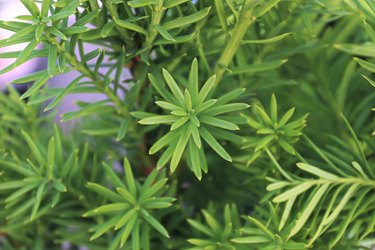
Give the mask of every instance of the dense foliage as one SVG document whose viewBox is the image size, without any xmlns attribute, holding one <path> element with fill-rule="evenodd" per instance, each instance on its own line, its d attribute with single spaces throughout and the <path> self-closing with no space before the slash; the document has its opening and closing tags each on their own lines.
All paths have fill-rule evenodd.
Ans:
<svg viewBox="0 0 375 250">
<path fill-rule="evenodd" d="M 1 75 L 34 58 L 45 58 L 49 61 L 45 69 L 14 80 L 12 84 L 29 84 L 26 92 L 18 93 L 12 86 L 0 94 L 0 249 L 77 249 L 82 246 L 91 249 L 213 249 L 372 249 L 375 244 L 375 122 L 373 111 L 375 105 L 375 3 L 371 0 L 125 0 L 20 0 L 31 14 L 17 17 L 18 21 L 0 21 L 0 28 L 14 32 L 13 36 L 0 41 L 0 48 L 25 43 L 25 50 L 1 53 L 0 58 L 14 58 L 14 62 L 0 70 Z M 61 115 L 62 124 L 54 119 L 56 107 L 67 94 L 98 93 L 106 97 L 99 101 L 77 101 L 78 109 Z M 67 82 L 64 88 L 49 87 L 50 78 L 78 71 L 79 77 Z"/>
</svg>

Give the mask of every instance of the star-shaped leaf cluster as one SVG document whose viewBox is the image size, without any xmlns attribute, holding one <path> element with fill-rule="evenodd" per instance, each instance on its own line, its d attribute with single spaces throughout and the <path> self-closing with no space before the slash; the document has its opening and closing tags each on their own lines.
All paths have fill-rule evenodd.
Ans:
<svg viewBox="0 0 375 250">
<path fill-rule="evenodd" d="M 150 82 L 163 99 L 155 102 L 158 106 L 165 110 L 168 114 L 162 115 L 134 112 L 133 115 L 141 119 L 139 123 L 145 125 L 165 124 L 170 126 L 170 131 L 162 137 L 150 148 L 149 153 L 153 155 L 164 147 L 167 147 L 157 163 L 157 167 L 160 168 L 166 165 L 170 160 L 170 168 L 172 173 L 176 169 L 186 149 L 188 157 L 188 162 L 197 178 L 201 179 L 202 175 L 202 171 L 207 172 L 206 160 L 201 138 L 219 155 L 224 159 L 228 161 L 232 161 L 231 157 L 228 152 L 224 149 L 217 139 L 233 139 L 238 140 L 237 136 L 229 131 L 239 130 L 237 124 L 237 120 L 232 119 L 224 114 L 245 109 L 250 105 L 243 103 L 228 103 L 243 93 L 245 89 L 238 89 L 231 91 L 217 99 L 211 99 L 214 90 L 216 75 L 210 77 L 199 91 L 198 70 L 198 62 L 194 58 L 190 70 L 187 88 L 183 91 L 168 71 L 163 68 L 163 76 L 170 90 L 169 93 L 154 75 L 149 75 Z"/>
<path fill-rule="evenodd" d="M 253 108 L 254 116 L 249 117 L 247 119 L 249 126 L 255 129 L 258 136 L 247 138 L 244 148 L 255 148 L 255 153 L 260 153 L 262 149 L 277 144 L 286 151 L 292 154 L 296 154 L 293 145 L 299 138 L 302 134 L 302 130 L 306 125 L 306 119 L 308 115 L 305 115 L 295 120 L 290 121 L 295 111 L 295 108 L 289 109 L 279 120 L 278 115 L 277 100 L 274 94 L 272 95 L 270 105 L 270 113 L 269 115 L 261 105 L 254 105 Z"/>
<path fill-rule="evenodd" d="M 150 226 L 164 236 L 169 238 L 169 234 L 163 225 L 159 222 L 159 218 L 155 218 L 154 210 L 169 208 L 176 199 L 172 197 L 164 196 L 167 189 L 167 178 L 157 179 L 158 172 L 155 168 L 146 179 L 142 186 L 134 176 L 129 162 L 126 158 L 124 162 L 125 181 L 121 180 L 114 171 L 112 166 L 105 164 L 104 167 L 113 187 L 116 189 L 116 192 L 100 184 L 90 182 L 87 184 L 88 188 L 107 199 L 111 202 L 89 211 L 83 215 L 84 217 L 105 215 L 106 214 L 110 215 L 110 219 L 104 223 L 96 225 L 91 229 L 94 233 L 90 240 L 94 240 L 113 228 L 117 233 L 109 249 L 117 249 L 118 246 L 122 247 L 128 240 L 129 236 L 131 236 L 132 249 L 140 249 L 141 244 L 148 244 L 150 235 Z"/>
<path fill-rule="evenodd" d="M 240 232 L 241 224 L 239 215 L 236 206 L 233 204 L 229 205 L 229 204 L 225 206 L 223 214 L 223 221 L 220 221 L 217 217 L 212 211 L 202 210 L 204 221 L 189 219 L 188 218 L 188 222 L 192 228 L 196 231 L 200 233 L 200 235 L 196 237 L 188 239 L 188 242 L 194 247 L 188 248 L 192 250 L 207 249 L 241 250 L 249 249 L 247 247 L 237 244 L 238 243 L 231 240 L 241 236 Z"/>
<path fill-rule="evenodd" d="M 60 131 L 56 130 L 55 136 L 50 139 L 47 147 L 42 147 L 31 135 L 24 131 L 20 131 L 33 156 L 23 161 L 13 153 L 9 155 L 6 154 L 4 158 L 0 159 L 0 169 L 5 170 L 11 178 L 2 179 L 0 185 L 0 191 L 5 192 L 4 206 L 3 208 L 7 215 L 6 219 L 10 222 L 20 222 L 26 224 L 34 221 L 59 204 L 62 194 L 67 192 L 66 184 L 69 180 L 69 172 L 78 158 L 78 151 L 72 152 L 67 160 L 63 162 L 61 156 L 62 148 Z"/>
</svg>

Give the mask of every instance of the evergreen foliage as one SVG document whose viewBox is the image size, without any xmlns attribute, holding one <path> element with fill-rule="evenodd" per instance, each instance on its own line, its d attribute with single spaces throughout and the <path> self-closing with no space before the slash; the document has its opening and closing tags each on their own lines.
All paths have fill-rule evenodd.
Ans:
<svg viewBox="0 0 375 250">
<path fill-rule="evenodd" d="M 12 36 L 0 41 L 0 49 L 17 44 L 26 44 L 24 50 L 0 53 L 0 59 L 15 59 L 12 63 L 0 69 L 0 76 L 35 58 L 43 58 L 48 61 L 45 69 L 15 79 L 0 95 L 0 249 L 61 249 L 67 243 L 71 249 L 86 247 L 91 250 L 120 249 L 128 250 L 169 249 L 243 250 L 252 249 L 372 249 L 375 245 L 375 91 L 375 3 L 371 0 L 117 0 L 19 0 L 29 12 L 13 21 L 0 21 L 0 28 L 13 32 Z M 55 121 L 57 107 L 68 94 L 102 94 L 101 101 L 77 101 L 78 110 L 61 114 L 61 122 Z M 50 79 L 76 71 L 79 75 L 59 88 L 50 86 Z M 12 85 L 28 84 L 27 92 L 19 93 Z"/>
</svg>

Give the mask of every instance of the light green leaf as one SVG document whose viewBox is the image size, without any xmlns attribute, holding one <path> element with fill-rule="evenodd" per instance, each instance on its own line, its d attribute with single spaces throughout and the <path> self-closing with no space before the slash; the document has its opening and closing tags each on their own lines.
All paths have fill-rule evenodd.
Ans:
<svg viewBox="0 0 375 250">
<path fill-rule="evenodd" d="M 210 213 L 205 210 L 202 210 L 202 212 L 206 221 L 210 228 L 213 232 L 217 233 L 221 232 L 222 228 L 220 224 L 215 218 L 215 217 L 210 214 Z"/>
<path fill-rule="evenodd" d="M 25 93 L 20 96 L 20 99 L 24 99 L 36 93 L 42 86 L 46 84 L 50 77 L 48 74 L 43 75 L 40 79 L 33 83 L 33 84 Z"/>
<path fill-rule="evenodd" d="M 263 149 L 269 145 L 269 143 L 271 143 L 275 137 L 274 135 L 269 135 L 262 138 L 262 139 L 257 142 L 256 146 L 254 151 L 257 152 L 262 149 Z"/>
<path fill-rule="evenodd" d="M 0 185 L 0 191 L 12 189 L 16 189 L 26 185 L 24 182 L 17 180 L 18 181 L 13 181 L 1 182 Z"/>
<path fill-rule="evenodd" d="M 267 71 L 275 69 L 279 67 L 288 61 L 289 60 L 286 59 L 282 60 L 277 60 L 261 63 L 252 64 L 239 66 L 231 69 L 230 72 L 230 74 L 234 75 L 241 74 L 249 74 Z"/>
<path fill-rule="evenodd" d="M 73 26 L 83 26 L 88 23 L 92 21 L 93 19 L 97 17 L 101 10 L 97 9 L 98 10 L 94 10 L 87 13 L 83 16 L 81 15 L 80 17 Z"/>
<path fill-rule="evenodd" d="M 262 2 L 262 4 L 260 6 L 255 9 L 253 15 L 256 17 L 260 17 L 266 13 L 274 7 L 281 1 L 279 0 L 268 0 L 270 1 Z"/>
<path fill-rule="evenodd" d="M 289 238 L 290 238 L 298 233 L 302 228 L 305 224 L 308 219 L 313 212 L 319 202 L 321 202 L 321 199 L 327 190 L 329 186 L 329 182 L 319 187 L 314 194 L 312 198 L 303 211 L 301 215 L 292 229 L 288 237 Z"/>
<path fill-rule="evenodd" d="M 195 114 L 191 115 L 190 114 L 190 119 L 193 124 L 197 127 L 201 126 L 200 125 L 200 122 Z"/>
<path fill-rule="evenodd" d="M 140 124 L 145 125 L 162 124 L 170 124 L 176 122 L 179 118 L 173 115 L 157 115 L 159 116 L 154 116 L 141 119 L 139 122 Z"/>
<path fill-rule="evenodd" d="M 208 79 L 203 86 L 198 95 L 198 104 L 199 104 L 203 103 L 206 98 L 213 88 L 216 79 L 216 75 L 214 75 Z"/>
<path fill-rule="evenodd" d="M 185 103 L 185 104 L 188 111 L 191 111 L 192 109 L 192 99 L 190 94 L 188 90 L 186 88 L 185 91 L 184 95 Z"/>
<path fill-rule="evenodd" d="M 35 196 L 36 197 L 35 200 L 32 210 L 30 218 L 31 222 L 32 221 L 34 220 L 37 213 L 40 205 L 42 201 L 42 197 L 45 189 L 46 183 L 47 182 L 42 182 L 37 189 Z"/>
<path fill-rule="evenodd" d="M 162 25 L 166 30 L 169 30 L 183 27 L 190 24 L 197 22 L 201 20 L 207 16 L 210 10 L 210 7 L 201 10 L 191 15 L 175 19 L 167 22 Z"/>
<path fill-rule="evenodd" d="M 131 118 L 130 117 L 126 117 L 122 122 L 119 129 L 117 134 L 116 139 L 118 141 L 122 140 L 126 135 L 131 122 Z"/>
<path fill-rule="evenodd" d="M 114 20 L 118 26 L 120 26 L 122 28 L 134 31 L 142 34 L 147 35 L 147 34 L 146 30 L 139 26 L 130 22 L 124 20 L 118 19 L 114 19 Z"/>
<path fill-rule="evenodd" d="M 133 174 L 130 164 L 127 158 L 125 158 L 124 161 L 124 172 L 126 180 L 126 182 L 128 186 L 130 192 L 135 198 L 137 194 L 136 185 Z"/>
<path fill-rule="evenodd" d="M 323 226 L 324 225 L 327 225 L 333 222 L 338 216 L 348 202 L 357 190 L 358 189 L 360 185 L 359 183 L 354 183 L 356 184 L 351 185 L 347 192 L 345 194 L 341 199 L 339 203 L 330 215 L 326 219 L 321 222 Z"/>
<path fill-rule="evenodd" d="M 38 186 L 40 186 L 40 182 L 34 182 L 36 183 L 31 183 L 26 185 L 14 192 L 5 199 L 5 203 L 9 203 L 19 198 L 26 193 Z"/>
<path fill-rule="evenodd" d="M 84 134 L 92 136 L 111 136 L 117 133 L 118 132 L 118 128 L 116 127 L 107 127 L 109 128 L 89 129 L 83 129 L 82 132 Z"/>
<path fill-rule="evenodd" d="M 90 30 L 90 28 L 83 26 L 73 26 L 69 27 L 66 27 L 61 29 L 60 31 L 64 34 L 69 36 L 70 35 L 78 34 L 82 34 Z"/>
<path fill-rule="evenodd" d="M 116 24 L 117 23 L 111 22 L 107 22 L 103 27 L 100 32 L 101 37 L 105 38 L 108 37 L 112 30 L 115 28 Z"/>
<path fill-rule="evenodd" d="M 136 214 L 135 216 L 131 217 L 126 226 L 122 232 L 121 239 L 120 247 L 123 247 L 125 243 L 126 243 L 129 236 L 138 218 L 138 217 Z"/>
<path fill-rule="evenodd" d="M 182 106 L 184 106 L 184 97 L 181 90 L 178 86 L 177 84 L 169 72 L 165 69 L 163 69 L 163 75 L 167 83 L 167 84 L 172 92 L 175 98 L 179 101 Z"/>
<path fill-rule="evenodd" d="M 173 204 L 169 202 L 159 201 L 151 201 L 147 203 L 142 206 L 146 209 L 161 209 L 170 207 Z"/>
<path fill-rule="evenodd" d="M 246 91 L 246 89 L 244 88 L 240 88 L 231 91 L 226 94 L 225 94 L 219 98 L 218 97 L 217 105 L 220 105 L 225 104 L 234 99 L 235 99 Z"/>
<path fill-rule="evenodd" d="M 286 140 L 280 139 L 278 142 L 279 144 L 284 150 L 293 155 L 295 155 L 296 152 L 292 145 L 288 142 Z"/>
<path fill-rule="evenodd" d="M 29 134 L 24 131 L 21 131 L 22 134 L 27 143 L 33 154 L 33 155 L 41 166 L 45 166 L 46 165 L 46 161 L 42 153 L 42 152 L 35 142 L 30 136 Z"/>
<path fill-rule="evenodd" d="M 177 144 L 177 142 L 173 143 L 170 144 L 170 145 L 164 153 L 162 154 L 157 163 L 157 169 L 159 169 L 159 170 L 165 166 L 171 158 L 174 152 L 175 148 Z"/>
<path fill-rule="evenodd" d="M 39 9 L 35 3 L 34 1 L 28 0 L 20 0 L 22 3 L 27 9 L 34 17 L 39 17 L 40 13 Z"/>
<path fill-rule="evenodd" d="M 47 32 L 48 32 L 57 37 L 63 40 L 68 40 L 68 39 L 65 34 L 53 27 L 47 27 Z"/>
<path fill-rule="evenodd" d="M 50 16 L 48 17 L 50 18 L 52 22 L 56 22 L 60 20 L 64 19 L 74 14 L 75 14 L 76 11 L 75 10 L 72 10 L 68 11 L 62 11 L 57 13 Z"/>
<path fill-rule="evenodd" d="M 366 31 L 368 35 L 374 44 L 375 42 L 375 32 L 373 28 L 364 20 L 364 26 Z"/>
<path fill-rule="evenodd" d="M 257 130 L 256 134 L 257 133 L 258 134 L 265 135 L 274 134 L 275 132 L 275 130 L 270 128 L 264 128 Z"/>
<path fill-rule="evenodd" d="M 187 222 L 194 228 L 198 231 L 203 233 L 204 234 L 205 234 L 210 237 L 214 237 L 214 233 L 211 230 L 211 229 L 204 225 L 191 219 L 187 219 Z"/>
<path fill-rule="evenodd" d="M 166 90 L 163 85 L 154 75 L 150 74 L 148 74 L 148 77 L 152 85 L 156 90 L 163 98 L 163 99 L 169 103 L 173 104 L 177 104 L 179 102 L 175 102 L 178 101 L 168 92 Z M 181 106 L 181 101 L 180 104 Z"/>
<path fill-rule="evenodd" d="M 134 117 L 140 119 L 146 118 L 149 117 L 155 116 L 155 114 L 141 111 L 136 111 L 129 113 Z"/>
<path fill-rule="evenodd" d="M 14 171 L 20 174 L 25 176 L 26 177 L 35 175 L 33 171 L 29 169 L 24 167 L 25 166 L 20 166 L 19 164 L 8 161 L 2 160 L 0 158 L 0 164 L 2 167 L 3 168 L 8 169 L 12 171 Z"/>
<path fill-rule="evenodd" d="M 142 214 L 144 219 L 153 227 L 164 236 L 168 238 L 170 238 L 170 237 L 167 231 L 164 227 L 164 226 L 160 224 L 157 220 L 144 209 L 140 209 L 141 213 Z"/>
<path fill-rule="evenodd" d="M 134 8 L 138 8 L 152 5 L 157 4 L 157 1 L 155 0 L 131 0 L 133 1 L 128 1 L 127 3 L 130 7 Z"/>
<path fill-rule="evenodd" d="M 141 249 L 140 246 L 140 222 L 138 221 L 136 221 L 132 231 L 132 249 Z"/>
<path fill-rule="evenodd" d="M 48 65 L 47 70 L 48 68 L 48 73 L 49 77 L 53 77 L 55 73 L 56 69 L 57 57 L 58 53 L 57 50 L 57 46 L 53 44 L 49 47 L 48 58 Z"/>
<path fill-rule="evenodd" d="M 49 176 L 52 177 L 53 177 L 54 170 L 55 164 L 56 146 L 55 142 L 55 138 L 53 137 L 52 137 L 49 142 L 48 147 L 47 161 L 47 165 L 49 172 Z"/>
<path fill-rule="evenodd" d="M 273 126 L 273 122 L 272 120 L 264 110 L 264 109 L 260 107 L 257 105 L 253 106 L 255 107 L 257 114 L 259 114 L 259 115 L 265 123 L 271 126 Z"/>
<path fill-rule="evenodd" d="M 231 104 L 217 105 L 216 103 L 215 107 L 208 109 L 205 111 L 203 111 L 203 113 L 211 116 L 221 115 L 221 114 L 233 112 L 242 110 L 246 109 L 250 107 L 250 105 L 243 103 L 229 103 Z M 212 100 L 207 101 L 208 102 Z M 197 108 L 198 110 L 198 107 Z"/>
<path fill-rule="evenodd" d="M 205 127 L 201 126 L 200 129 L 201 134 L 204 140 L 209 144 L 212 149 L 224 159 L 230 162 L 232 162 L 232 160 L 230 156 L 227 152 L 217 141 L 210 133 Z"/>
<path fill-rule="evenodd" d="M 248 237 L 243 237 L 235 238 L 231 239 L 231 241 L 239 244 L 257 244 L 266 243 L 271 241 L 272 240 L 268 238 L 263 236 L 246 236 Z"/>
<path fill-rule="evenodd" d="M 286 181 L 277 181 L 277 182 L 267 185 L 266 189 L 267 191 L 271 191 L 278 190 L 287 186 L 291 185 L 291 183 Z"/>
<path fill-rule="evenodd" d="M 47 75 L 47 70 L 41 70 L 21 77 L 17 79 L 12 81 L 11 84 L 22 84 L 36 81 L 46 75 Z"/>
<path fill-rule="evenodd" d="M 192 62 L 189 74 L 188 89 L 191 94 L 194 106 L 197 103 L 195 103 L 197 99 L 199 90 L 198 91 L 199 86 L 198 69 L 198 62 L 196 58 L 194 58 Z"/>
<path fill-rule="evenodd" d="M 221 25 L 224 31 L 227 32 L 227 16 L 226 18 L 224 6 L 222 0 L 216 0 L 214 1 L 218 18 Z"/>
<path fill-rule="evenodd" d="M 156 142 L 154 144 L 150 149 L 149 152 L 150 155 L 154 154 L 160 150 L 162 148 L 166 146 L 177 139 L 181 134 L 181 132 L 179 131 L 173 131 L 169 132 L 162 137 Z"/>
<path fill-rule="evenodd" d="M 374 88 L 375 86 L 375 81 L 368 77 L 364 75 L 362 75 Z"/>
<path fill-rule="evenodd" d="M 16 60 L 14 64 L 16 66 L 18 66 L 22 64 L 30 59 L 29 57 L 30 55 L 36 47 L 38 45 L 38 41 L 35 39 L 33 39 L 24 49 L 19 55 Z"/>
<path fill-rule="evenodd" d="M 275 37 L 265 39 L 255 40 L 246 40 L 242 41 L 242 44 L 266 44 L 275 42 L 279 41 L 283 39 L 292 33 L 288 32 Z"/>
<path fill-rule="evenodd" d="M 26 22 L 12 21 L 0 21 L 0 28 L 3 29 L 8 30 L 14 32 L 16 32 L 30 25 L 31 24 Z"/>
<path fill-rule="evenodd" d="M 198 127 L 196 126 L 192 123 L 190 123 L 190 128 L 192 133 L 192 137 L 195 143 L 198 148 L 201 148 L 201 141 L 199 133 Z"/>
<path fill-rule="evenodd" d="M 87 185 L 88 188 L 101 195 L 109 199 L 114 202 L 123 202 L 124 200 L 121 196 L 105 187 L 102 186 L 98 184 L 90 182 L 88 182 Z"/>
<path fill-rule="evenodd" d="M 278 127 L 283 127 L 290 119 L 293 115 L 295 111 L 295 108 L 292 108 L 290 109 L 283 115 L 278 124 Z"/>
<path fill-rule="evenodd" d="M 111 113 L 115 111 L 115 107 L 108 105 L 105 104 L 109 101 L 105 100 L 104 101 L 100 101 L 95 103 L 89 104 L 88 104 L 84 107 L 79 109 L 78 111 L 69 112 L 62 115 L 62 121 L 65 122 L 74 119 L 78 118 L 92 115 L 96 115 L 108 113 Z"/>
<path fill-rule="evenodd" d="M 280 194 L 274 198 L 273 199 L 272 201 L 276 203 L 284 202 L 290 199 L 295 197 L 311 188 L 314 184 L 313 182 L 302 182 L 294 187 Z"/>
<path fill-rule="evenodd" d="M 148 190 L 154 183 L 155 185 L 155 181 L 158 175 L 158 172 L 155 168 L 147 177 L 144 183 L 143 182 L 141 193 L 145 190 Z"/>
<path fill-rule="evenodd" d="M 87 217 L 94 216 L 101 214 L 113 214 L 113 212 L 123 211 L 129 209 L 130 207 L 131 206 L 127 203 L 123 203 L 125 202 L 121 203 L 113 203 L 104 205 L 89 211 L 82 215 L 83 217 Z"/>
<path fill-rule="evenodd" d="M 368 177 L 359 163 L 355 161 L 353 161 L 352 164 L 353 168 L 359 173 L 360 173 L 363 178 L 368 179 L 370 178 Z"/>
<path fill-rule="evenodd" d="M 46 17 L 48 14 L 48 10 L 51 4 L 51 0 L 43 0 L 42 4 L 42 8 L 41 15 L 42 17 Z"/>
<path fill-rule="evenodd" d="M 118 214 L 102 224 L 99 224 L 98 228 L 97 226 L 96 228 L 96 232 L 90 237 L 90 241 L 91 241 L 99 237 L 105 233 L 110 229 L 115 226 L 115 225 L 120 218 L 121 218 L 121 214 Z"/>
<path fill-rule="evenodd" d="M 182 117 L 174 123 L 172 125 L 170 129 L 171 130 L 175 130 L 179 128 L 185 124 L 189 119 L 189 117 Z"/>
<path fill-rule="evenodd" d="M 239 130 L 239 127 L 235 124 L 231 122 L 219 118 L 208 116 L 201 115 L 199 119 L 200 121 L 201 122 L 206 124 L 209 125 L 225 129 L 230 130 Z"/>
<path fill-rule="evenodd" d="M 207 112 L 204 113 L 208 113 L 212 116 L 215 116 L 211 114 L 211 110 L 216 108 L 214 108 L 210 109 L 208 108 L 212 107 L 217 101 L 217 99 L 212 99 L 208 100 L 202 103 L 195 107 L 195 114 L 198 114 L 205 111 L 207 110 L 207 111 Z M 209 110 L 208 110 L 206 109 L 209 109 Z"/>
<path fill-rule="evenodd" d="M 164 3 L 164 7 L 168 9 L 168 8 L 172 8 L 182 4 L 183 3 L 190 1 L 191 0 L 165 0 Z"/>
<path fill-rule="evenodd" d="M 277 122 L 277 102 L 275 94 L 272 94 L 271 99 L 270 110 L 271 118 L 274 123 Z"/>
<path fill-rule="evenodd" d="M 275 240 L 275 236 L 274 233 L 273 233 L 264 225 L 258 220 L 250 216 L 247 216 L 246 218 L 249 222 L 253 224 L 262 231 L 263 231 L 265 235 L 266 235 L 271 239 Z"/>
<path fill-rule="evenodd" d="M 118 190 L 116 191 L 130 203 L 134 205 L 137 203 L 135 197 L 136 196 L 134 196 L 127 190 L 123 188 L 119 187 L 115 189 Z"/>
<path fill-rule="evenodd" d="M 180 160 L 187 144 L 191 133 L 190 127 L 188 125 L 180 137 L 177 144 L 172 156 L 170 167 L 172 173 L 174 172 L 177 167 Z"/>
<path fill-rule="evenodd" d="M 288 219 L 290 214 L 295 201 L 297 196 L 293 196 L 295 197 L 290 198 L 286 203 L 280 222 L 278 230 L 281 231 L 285 225 L 287 220 Z"/>
<path fill-rule="evenodd" d="M 174 104 L 168 102 L 162 101 L 156 101 L 155 104 L 156 104 L 160 107 L 167 110 L 174 111 L 176 110 L 183 111 L 183 108 Z"/>
<path fill-rule="evenodd" d="M 189 42 L 193 40 L 194 37 L 195 39 L 196 33 L 193 33 L 191 34 L 179 36 L 175 36 L 174 39 L 176 41 L 173 41 L 167 40 L 163 38 L 155 41 L 154 44 L 155 45 L 161 45 L 176 44 Z"/>
<path fill-rule="evenodd" d="M 15 41 L 31 33 L 34 33 L 37 27 L 33 25 L 30 25 L 18 31 L 6 40 L 9 42 Z"/>
<path fill-rule="evenodd" d="M 114 229 L 117 230 L 121 228 L 127 223 L 129 222 L 131 218 L 135 216 L 137 212 L 135 209 L 130 209 L 130 210 L 126 212 L 116 224 Z"/>
<path fill-rule="evenodd" d="M 364 239 L 367 236 L 371 233 L 372 233 L 374 228 L 375 228 L 375 211 L 373 211 L 371 218 L 371 219 L 368 224 L 365 230 L 361 236 L 360 235 L 360 240 Z"/>
<path fill-rule="evenodd" d="M 42 38 L 44 31 L 45 26 L 43 25 L 38 25 L 35 32 L 35 40 L 36 38 L 37 42 L 40 42 Z"/>
<path fill-rule="evenodd" d="M 190 139 L 188 144 L 190 161 L 191 161 L 191 167 L 196 177 L 200 180 L 202 179 L 202 174 L 199 157 L 199 148 L 197 148 L 192 139 Z"/>
<path fill-rule="evenodd" d="M 174 37 L 165 29 L 161 26 L 157 24 L 154 25 L 154 26 L 158 32 L 162 37 L 168 41 L 176 42 L 174 41 L 176 41 Z"/>
<path fill-rule="evenodd" d="M 210 127 L 210 132 L 215 138 L 220 139 L 231 141 L 237 144 L 243 142 L 244 140 L 244 138 L 230 131 L 222 130 L 224 129 L 214 127 Z"/>
<path fill-rule="evenodd" d="M 357 62 L 364 68 L 373 73 L 375 73 L 375 64 L 371 63 L 356 57 L 352 58 Z"/>
<path fill-rule="evenodd" d="M 140 203 L 142 203 L 148 200 L 154 196 L 160 191 L 166 188 L 166 184 L 168 180 L 169 179 L 165 178 L 154 183 L 150 183 L 149 187 L 146 187 L 146 185 L 143 186 L 143 190 L 144 192 L 140 195 L 139 199 L 138 199 Z"/>
<path fill-rule="evenodd" d="M 364 44 L 360 45 L 354 44 L 334 44 L 333 47 L 340 50 L 348 53 L 353 55 L 369 57 L 375 57 L 375 44 Z"/>
<path fill-rule="evenodd" d="M 339 177 L 326 171 L 311 165 L 306 163 L 297 163 L 297 167 L 300 168 L 300 169 L 315 175 L 324 179 L 330 180 L 334 181 L 339 179 Z"/>
</svg>

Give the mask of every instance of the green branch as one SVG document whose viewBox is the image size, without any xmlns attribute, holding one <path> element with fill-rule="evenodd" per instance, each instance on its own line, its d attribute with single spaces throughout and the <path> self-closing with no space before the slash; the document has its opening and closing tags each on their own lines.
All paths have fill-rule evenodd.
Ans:
<svg viewBox="0 0 375 250">
<path fill-rule="evenodd" d="M 164 13 L 163 0 L 158 0 L 157 4 L 155 4 L 153 8 L 153 12 L 150 26 L 149 27 L 145 45 L 146 47 L 150 46 L 150 50 L 152 45 L 152 44 L 156 37 L 158 33 L 158 32 L 155 26 L 160 24 L 161 19 Z"/>
<path fill-rule="evenodd" d="M 67 60 L 69 64 L 73 66 L 76 70 L 93 81 L 93 84 L 97 87 L 116 105 L 116 109 L 119 114 L 126 114 L 128 113 L 126 108 L 122 103 L 122 102 L 119 97 L 112 92 L 111 89 L 106 86 L 104 86 L 103 81 L 99 78 L 99 74 L 96 74 L 89 69 L 85 66 L 79 63 L 79 62 L 76 57 L 77 56 L 73 56 L 68 52 L 65 49 L 59 42 L 57 42 L 55 38 L 49 37 L 48 38 L 49 42 L 51 42 L 51 44 L 55 44 L 59 53 L 64 53 Z"/>
<path fill-rule="evenodd" d="M 215 67 L 214 73 L 216 74 L 216 80 L 215 84 L 217 85 L 221 80 L 224 74 L 232 60 L 242 40 L 251 24 L 256 19 L 252 15 L 254 4 L 252 4 L 256 1 L 250 0 L 246 0 L 243 5 L 239 19 L 239 20 L 234 29 L 231 37 L 224 49 Z"/>
</svg>

